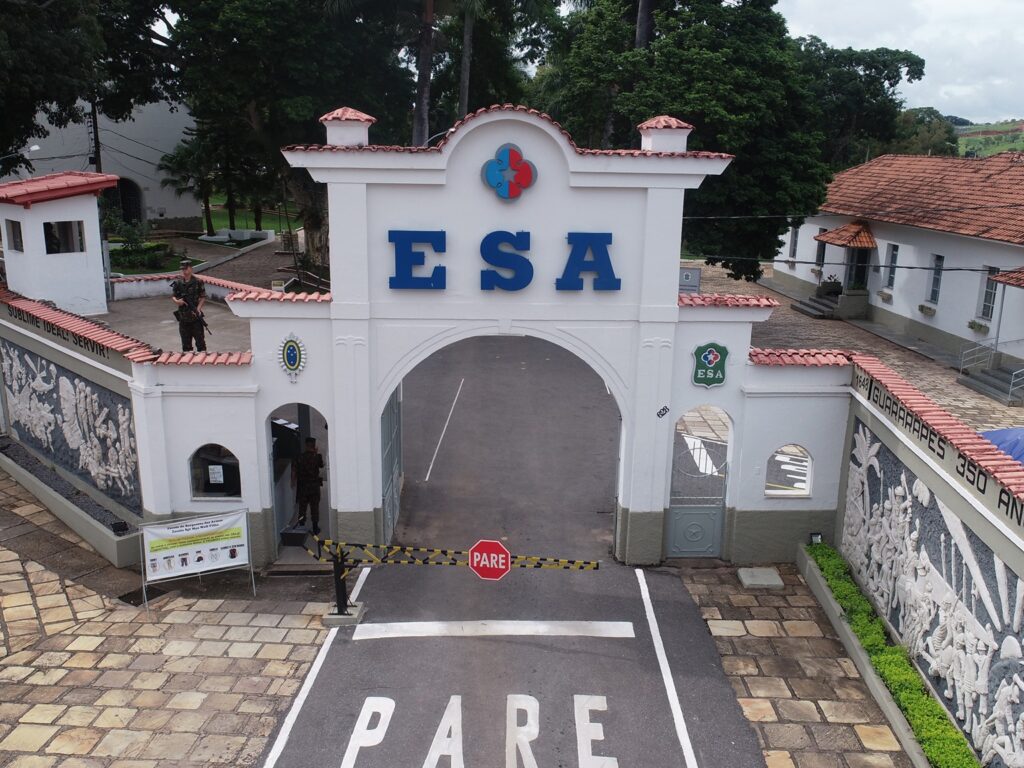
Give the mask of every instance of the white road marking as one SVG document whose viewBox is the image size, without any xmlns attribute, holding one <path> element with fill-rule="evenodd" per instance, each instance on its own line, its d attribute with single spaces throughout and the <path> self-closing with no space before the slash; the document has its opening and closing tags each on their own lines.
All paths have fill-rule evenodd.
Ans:
<svg viewBox="0 0 1024 768">
<path fill-rule="evenodd" d="M 617 638 L 635 638 L 632 622 L 566 621 L 527 621 L 497 620 L 490 621 L 412 622 L 379 623 L 360 624 L 354 632 L 353 640 L 387 639 L 417 637 L 475 637 L 498 636 L 567 636 Z"/>
<path fill-rule="evenodd" d="M 428 482 L 440 447 L 447 429 L 455 407 L 463 386 L 465 379 L 461 380 L 443 429 L 432 457 L 424 482 Z"/>
<path fill-rule="evenodd" d="M 641 594 L 666 692 L 668 697 L 671 711 L 679 742 L 682 749 L 687 768 L 698 768 L 698 764 L 685 721 L 669 664 L 653 607 L 644 573 L 641 569 L 636 569 Z"/>
<path fill-rule="evenodd" d="M 506 707 L 506 768 L 518 768 L 520 756 L 524 768 L 539 768 L 530 745 L 539 737 L 539 702 L 535 697 L 523 694 L 511 694 L 507 696 Z M 519 725 L 519 711 L 526 713 L 526 724 Z"/>
<path fill-rule="evenodd" d="M 618 768 L 618 760 L 613 757 L 593 755 L 593 742 L 604 740 L 603 724 L 590 720 L 590 712 L 595 711 L 608 711 L 606 697 L 593 695 L 574 695 L 574 710 L 577 740 L 578 768 Z"/>
<path fill-rule="evenodd" d="M 360 749 L 379 745 L 383 740 L 391 721 L 395 708 L 395 700 L 385 697 L 367 697 L 365 701 L 349 741 L 341 763 L 341 768 L 354 768 Z M 376 724 L 372 729 L 370 725 L 374 715 L 379 715 Z"/>
<path fill-rule="evenodd" d="M 350 594 L 350 601 L 355 603 L 367 578 L 370 572 L 370 568 L 368 567 L 361 568 L 355 585 Z"/>
<path fill-rule="evenodd" d="M 264 765 L 264 768 L 273 768 L 287 743 L 291 731 L 308 695 L 323 664 L 328 651 L 334 640 L 337 633 L 337 628 L 331 628 L 326 639 L 317 656 L 284 722 Z M 350 594 L 350 601 L 355 602 L 371 569 L 365 567 L 360 570 L 355 586 Z"/>
<path fill-rule="evenodd" d="M 264 764 L 264 768 L 273 768 L 287 743 L 292 729 L 308 695 L 324 663 L 327 654 L 334 641 L 338 628 L 330 628 L 326 639 L 315 659 L 283 723 L 282 727 Z"/>
</svg>

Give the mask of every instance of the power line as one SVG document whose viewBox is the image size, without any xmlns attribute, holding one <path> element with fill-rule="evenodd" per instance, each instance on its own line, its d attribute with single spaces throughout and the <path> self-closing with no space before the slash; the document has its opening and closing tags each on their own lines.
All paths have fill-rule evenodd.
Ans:
<svg viewBox="0 0 1024 768">
<path fill-rule="evenodd" d="M 112 129 L 101 126 L 100 130 L 108 132 L 146 148 L 161 153 L 161 155 L 168 154 L 169 152 L 137 140 L 126 135 L 120 133 Z"/>
<path fill-rule="evenodd" d="M 835 262 L 831 261 L 801 260 L 779 259 L 765 260 L 757 257 L 735 256 L 708 256 L 705 260 L 712 259 L 716 261 L 755 261 L 762 264 L 812 264 L 816 266 L 836 266 L 845 267 L 850 263 L 846 261 Z M 932 266 L 905 265 L 897 264 L 879 264 L 879 268 L 892 269 L 925 270 L 931 272 L 970 272 L 989 273 L 988 267 L 975 268 L 963 267 L 948 267 L 936 268 Z M 875 265 L 868 264 L 867 266 L 875 267 Z"/>
<path fill-rule="evenodd" d="M 849 213 L 834 213 L 821 211 L 812 213 L 729 215 L 711 216 L 683 216 L 683 220 L 729 220 L 752 219 L 799 219 L 833 217 L 857 217 L 868 218 L 913 213 L 943 213 L 966 212 L 984 210 L 996 210 L 1024 207 L 1024 202 L 993 205 L 989 205 L 939 208 L 907 208 L 884 210 L 864 210 L 855 214 Z"/>
<path fill-rule="evenodd" d="M 152 165 L 152 161 L 147 160 L 123 151 L 105 144 L 101 144 L 102 149 L 106 149 L 144 163 L 148 165 Z M 127 168 L 136 174 L 156 183 L 157 179 L 143 172 L 142 172 L 121 160 L 120 162 Z"/>
</svg>

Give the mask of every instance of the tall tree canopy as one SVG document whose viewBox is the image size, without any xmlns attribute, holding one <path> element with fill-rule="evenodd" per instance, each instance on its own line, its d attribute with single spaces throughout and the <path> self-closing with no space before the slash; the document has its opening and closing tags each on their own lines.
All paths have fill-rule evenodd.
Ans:
<svg viewBox="0 0 1024 768">
<path fill-rule="evenodd" d="M 699 192 L 686 196 L 684 236 L 688 251 L 725 263 L 733 276 L 754 279 L 761 273 L 756 259 L 773 258 L 786 225 L 786 218 L 743 218 L 813 211 L 822 200 L 828 172 L 821 159 L 820 115 L 781 16 L 772 10 L 772 0 L 726 3 L 715 0 L 693 0 L 655 14 L 655 30 L 647 48 L 636 47 L 636 8 L 624 0 L 597 0 L 568 20 L 568 37 L 536 80 L 536 95 L 581 143 L 593 146 L 628 146 L 637 142 L 634 125 L 656 114 L 676 115 L 696 124 L 690 148 L 720 150 L 737 155 L 724 176 L 707 179 Z"/>
<path fill-rule="evenodd" d="M 816 37 L 798 38 L 800 64 L 811 84 L 811 91 L 825 118 L 822 125 L 825 135 L 824 158 L 835 171 L 869 160 L 873 149 L 896 139 L 902 103 L 896 90 L 902 81 L 913 82 L 923 78 L 925 61 L 909 51 L 881 48 L 869 50 L 835 49 Z"/>
</svg>

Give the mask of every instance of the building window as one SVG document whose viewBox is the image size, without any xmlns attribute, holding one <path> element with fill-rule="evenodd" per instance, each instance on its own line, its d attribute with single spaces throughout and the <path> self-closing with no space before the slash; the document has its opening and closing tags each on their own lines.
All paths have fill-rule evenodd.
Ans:
<svg viewBox="0 0 1024 768">
<path fill-rule="evenodd" d="M 817 268 L 823 267 L 825 261 L 826 249 L 826 242 L 818 240 L 817 243 L 816 254 L 815 258 Z M 818 236 L 819 236 L 827 232 L 827 229 L 823 228 L 819 228 Z"/>
<path fill-rule="evenodd" d="M 790 231 L 789 252 L 789 259 L 792 260 L 796 258 L 799 236 L 799 227 L 792 227 Z"/>
<path fill-rule="evenodd" d="M 886 284 L 889 289 L 894 287 L 898 258 L 899 245 L 891 243 L 888 247 L 888 260 Z"/>
<path fill-rule="evenodd" d="M 992 278 L 998 274 L 1000 270 L 996 267 L 986 267 L 987 273 L 984 279 L 982 295 L 978 315 L 982 318 L 988 320 L 992 320 L 996 298 L 997 284 Z"/>
<path fill-rule="evenodd" d="M 241 498 L 239 462 L 229 450 L 218 444 L 205 444 L 191 456 L 190 464 L 192 497 L 197 498 Z"/>
<path fill-rule="evenodd" d="M 939 299 L 944 261 L 944 256 L 940 255 L 933 255 L 933 261 L 931 282 L 928 300 L 932 303 L 937 304 Z"/>
<path fill-rule="evenodd" d="M 7 219 L 6 222 L 6 245 L 8 250 L 22 252 L 24 251 L 24 247 L 21 222 Z"/>
<path fill-rule="evenodd" d="M 812 468 L 812 458 L 807 450 L 797 444 L 787 444 L 773 452 L 766 467 L 765 484 L 764 492 L 766 496 L 809 496 L 811 492 Z"/>
<path fill-rule="evenodd" d="M 58 222 L 44 222 L 43 227 L 47 254 L 72 253 L 85 252 L 84 225 L 82 221 L 60 221 Z"/>
</svg>

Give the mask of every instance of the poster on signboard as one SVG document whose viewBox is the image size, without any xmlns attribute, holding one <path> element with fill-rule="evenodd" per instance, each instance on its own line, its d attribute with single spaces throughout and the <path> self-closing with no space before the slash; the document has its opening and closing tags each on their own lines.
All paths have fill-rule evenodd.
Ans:
<svg viewBox="0 0 1024 768">
<path fill-rule="evenodd" d="M 247 513 L 243 510 L 212 516 L 142 526 L 145 576 L 146 581 L 151 582 L 249 565 Z"/>
</svg>

